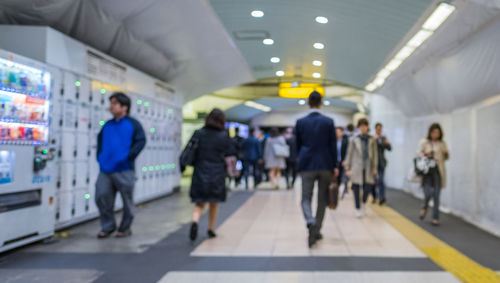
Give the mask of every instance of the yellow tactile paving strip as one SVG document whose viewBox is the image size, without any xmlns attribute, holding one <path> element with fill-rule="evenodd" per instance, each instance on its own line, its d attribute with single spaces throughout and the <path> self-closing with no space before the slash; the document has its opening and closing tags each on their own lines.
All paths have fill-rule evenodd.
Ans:
<svg viewBox="0 0 500 283">
<path fill-rule="evenodd" d="M 472 260 L 452 247 L 426 231 L 392 209 L 388 207 L 371 206 L 371 209 L 384 219 L 402 234 L 419 249 L 427 255 L 430 259 L 463 282 L 479 282 L 483 283 L 494 282 L 500 282 L 500 275 Z"/>
</svg>

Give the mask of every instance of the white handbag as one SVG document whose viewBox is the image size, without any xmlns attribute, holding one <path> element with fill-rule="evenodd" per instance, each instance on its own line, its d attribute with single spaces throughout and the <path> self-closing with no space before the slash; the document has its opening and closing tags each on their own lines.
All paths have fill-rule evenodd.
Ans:
<svg viewBox="0 0 500 283">
<path fill-rule="evenodd" d="M 275 156 L 280 157 L 286 158 L 290 156 L 290 149 L 288 145 L 277 144 L 273 144 L 273 151 Z"/>
</svg>

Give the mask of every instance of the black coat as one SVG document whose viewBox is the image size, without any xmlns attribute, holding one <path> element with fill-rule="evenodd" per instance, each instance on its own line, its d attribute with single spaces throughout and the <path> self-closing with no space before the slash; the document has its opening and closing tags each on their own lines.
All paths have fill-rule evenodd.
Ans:
<svg viewBox="0 0 500 283">
<path fill-rule="evenodd" d="M 195 132 L 199 140 L 199 145 L 196 153 L 196 157 L 194 165 L 194 172 L 192 178 L 192 182 L 190 194 L 193 203 L 208 202 L 222 202 L 226 200 L 226 192 L 225 183 L 226 171 L 225 158 L 232 150 L 231 140 L 228 136 L 226 132 L 207 127 L 205 127 Z"/>
<path fill-rule="evenodd" d="M 342 136 L 341 151 L 340 153 L 341 157 L 341 161 L 344 161 L 346 157 L 348 145 L 349 145 L 349 136 L 345 135 Z"/>
</svg>

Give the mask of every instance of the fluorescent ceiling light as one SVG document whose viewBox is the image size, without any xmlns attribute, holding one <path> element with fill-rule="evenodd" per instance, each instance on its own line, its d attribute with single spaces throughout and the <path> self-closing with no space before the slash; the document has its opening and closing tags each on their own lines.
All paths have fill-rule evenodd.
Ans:
<svg viewBox="0 0 500 283">
<path fill-rule="evenodd" d="M 273 45 L 274 43 L 273 39 L 268 38 L 263 40 L 263 44 L 268 45 Z"/>
<path fill-rule="evenodd" d="M 384 68 L 385 69 L 383 69 L 377 73 L 377 78 L 383 78 L 385 80 L 386 78 L 390 76 L 391 72 L 391 71 L 388 70 Z"/>
<path fill-rule="evenodd" d="M 247 101 L 243 104 L 248 107 L 249 107 L 265 112 L 269 112 L 273 109 L 271 107 L 261 104 L 257 103 L 253 101 Z"/>
<path fill-rule="evenodd" d="M 386 79 L 382 78 L 377 77 L 374 81 L 373 83 L 378 87 L 382 86 L 385 82 L 385 80 Z"/>
<path fill-rule="evenodd" d="M 410 56 L 415 50 L 415 47 L 405 46 L 395 55 L 394 59 L 404 60 Z"/>
<path fill-rule="evenodd" d="M 276 76 L 280 76 L 278 77 L 284 76 L 285 72 L 281 70 L 280 70 L 276 72 Z"/>
<path fill-rule="evenodd" d="M 321 74 L 316 72 L 311 75 L 315 78 L 321 78 Z"/>
<path fill-rule="evenodd" d="M 315 66 L 322 66 L 322 61 L 316 60 L 315 60 L 311 63 Z"/>
<path fill-rule="evenodd" d="M 374 83 L 372 83 L 368 84 L 365 88 L 365 90 L 370 91 L 368 92 L 373 92 L 377 87 Z"/>
<path fill-rule="evenodd" d="M 298 104 L 301 105 L 305 105 L 306 103 L 306 101 L 302 99 L 298 101 Z"/>
<path fill-rule="evenodd" d="M 273 57 L 269 60 L 273 63 L 279 63 L 280 62 L 280 58 L 278 57 Z"/>
<path fill-rule="evenodd" d="M 440 3 L 436 9 L 426 21 L 423 25 L 422 28 L 429 30 L 434 31 L 454 12 L 456 8 L 452 5 L 445 3 Z"/>
<path fill-rule="evenodd" d="M 407 45 L 413 47 L 417 48 L 418 47 L 434 33 L 431 31 L 426 30 L 422 29 L 411 39 L 410 40 Z"/>
<path fill-rule="evenodd" d="M 315 18 L 316 22 L 323 24 L 329 23 L 328 22 L 328 18 L 321 16 L 319 16 Z"/>
<path fill-rule="evenodd" d="M 323 104 L 326 106 L 329 106 L 331 104 L 330 101 L 326 100 L 325 100 Z"/>
<path fill-rule="evenodd" d="M 251 12 L 251 15 L 254 17 L 259 18 L 264 16 L 264 12 L 259 10 L 255 10 Z"/>
<path fill-rule="evenodd" d="M 365 108 L 360 102 L 359 104 L 358 102 L 357 107 L 359 111 L 359 112 L 364 113 L 365 113 Z"/>
<path fill-rule="evenodd" d="M 322 43 L 314 43 L 314 45 L 313 45 L 315 49 L 324 49 L 325 45 Z"/>
<path fill-rule="evenodd" d="M 386 65 L 385 69 L 387 69 L 392 72 L 393 71 L 397 69 L 402 63 L 404 61 L 397 59 L 393 59 Z"/>
</svg>

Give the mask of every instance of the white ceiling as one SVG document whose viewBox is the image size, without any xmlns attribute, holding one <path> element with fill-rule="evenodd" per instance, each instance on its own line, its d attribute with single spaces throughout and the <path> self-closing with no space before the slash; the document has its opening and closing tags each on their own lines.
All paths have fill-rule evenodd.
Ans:
<svg viewBox="0 0 500 283">
<path fill-rule="evenodd" d="M 149 0 L 135 1 L 113 0 L 1 0 L 0 5 L 0 24 L 47 25 L 73 37 L 134 67 L 172 84 L 185 94 L 185 99 L 189 100 L 215 90 L 236 85 L 254 80 L 245 60 L 233 43 L 208 2 L 201 0 Z"/>
<path fill-rule="evenodd" d="M 277 70 L 285 70 L 287 76 L 300 76 L 311 77 L 313 72 L 319 72 L 326 78 L 356 87 L 363 88 L 369 79 L 379 68 L 386 58 L 417 21 L 433 0 L 265 0 L 209 0 L 215 11 L 239 48 L 258 79 L 274 76 Z M 266 31 L 274 41 L 274 45 L 268 46 L 262 44 L 262 40 L 237 40 L 233 34 L 239 31 Z M 254 10 L 264 11 L 264 18 L 254 18 L 249 14 Z M 326 16 L 330 21 L 326 24 L 315 23 L 316 16 Z M 312 47 L 315 42 L 325 43 L 326 48 L 318 51 Z M 315 67 L 311 65 L 312 60 L 320 60 L 324 62 L 323 67 Z M 269 61 L 272 56 L 281 57 L 281 62 L 275 65 Z"/>
</svg>

